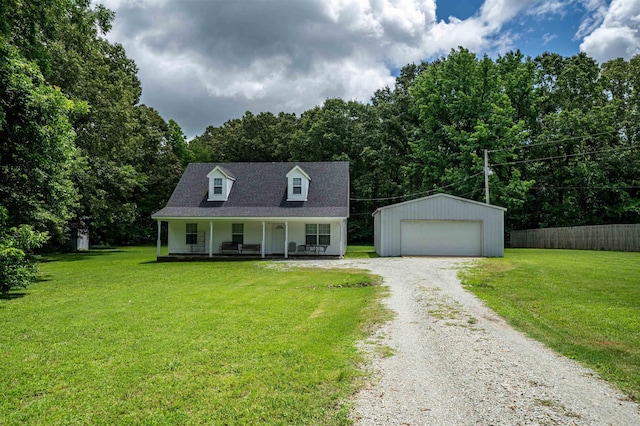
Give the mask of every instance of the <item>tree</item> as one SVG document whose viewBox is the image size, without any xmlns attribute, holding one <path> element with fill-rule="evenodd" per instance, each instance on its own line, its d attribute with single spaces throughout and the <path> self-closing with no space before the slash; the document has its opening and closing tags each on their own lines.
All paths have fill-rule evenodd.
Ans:
<svg viewBox="0 0 640 426">
<path fill-rule="evenodd" d="M 73 39 L 76 46 L 88 46 L 87 40 L 95 39 L 98 32 L 107 33 L 110 29 L 114 13 L 102 5 L 98 5 L 91 9 L 91 0 L 3 0 L 0 4 L 0 36 L 4 36 L 8 44 L 14 45 L 26 60 L 35 62 L 47 81 L 51 80 L 56 67 L 51 67 L 59 50 L 64 51 L 64 47 L 70 47 L 68 41 Z M 75 49 L 67 51 L 71 60 Z M 66 78 L 76 78 L 74 74 L 68 74 Z M 63 83 L 56 85 L 64 87 Z"/>
<path fill-rule="evenodd" d="M 48 230 L 57 240 L 61 240 L 66 223 L 72 216 L 72 210 L 78 203 L 78 194 L 71 179 L 72 173 L 78 165 L 78 153 L 74 144 L 75 134 L 68 118 L 73 114 L 87 113 L 87 103 L 70 101 L 59 89 L 47 85 L 36 65 L 27 61 L 19 55 L 17 49 L 7 44 L 5 39 L 0 38 L 0 138 L 3 142 L 0 146 L 0 198 L 8 213 L 6 226 L 13 227 L 23 224 L 32 226 L 40 231 Z"/>
<path fill-rule="evenodd" d="M 191 154 L 187 146 L 176 145 L 176 139 L 184 141 L 181 136 L 182 132 L 178 124 L 171 120 L 167 124 L 155 109 L 140 104 L 136 109 L 135 127 L 132 128 L 132 134 L 136 138 L 135 144 L 139 147 L 135 162 L 135 170 L 137 182 L 129 199 L 135 200 L 135 219 L 131 222 L 122 225 L 121 238 L 121 243 L 137 243 L 154 241 L 156 233 L 154 223 L 151 217 L 153 213 L 164 207 L 184 170 L 187 160 Z M 179 158 L 176 151 L 184 157 Z"/>
<path fill-rule="evenodd" d="M 638 176 L 636 166 L 628 167 L 624 155 L 630 153 L 625 148 L 626 142 L 620 136 L 625 133 L 624 117 L 628 77 L 625 73 L 626 66 L 617 61 L 599 67 L 597 63 L 583 53 L 565 58 L 559 55 L 547 53 L 535 58 L 536 70 L 535 89 L 538 115 L 536 128 L 532 133 L 531 144 L 526 150 L 521 168 L 524 176 L 536 180 L 536 186 L 527 203 L 530 207 L 527 217 L 521 224 L 525 228 L 614 223 L 627 220 L 618 209 L 624 202 L 625 190 L 616 188 L 633 179 L 632 175 Z M 620 171 L 628 170 L 629 175 L 625 178 Z"/>
<path fill-rule="evenodd" d="M 484 150 L 493 150 L 493 163 L 500 164 L 507 163 L 517 157 L 513 150 L 523 145 L 527 137 L 525 122 L 518 117 L 503 83 L 505 68 L 501 69 L 488 57 L 478 58 L 465 48 L 450 52 L 449 56 L 429 64 L 417 78 L 411 90 L 418 110 L 421 124 L 421 134 L 411 143 L 413 154 L 410 171 L 411 180 L 419 184 L 422 191 L 432 190 L 437 191 L 444 190 L 448 193 L 480 201 L 484 199 L 484 190 L 482 177 L 484 164 Z M 518 170 L 512 167 L 503 167 L 495 171 L 491 179 L 491 195 L 493 202 L 515 211 L 524 205 L 527 189 L 534 182 L 523 180 Z M 522 59 L 515 57 L 516 62 Z"/>
<path fill-rule="evenodd" d="M 168 123 L 168 129 L 169 137 L 168 141 L 172 152 L 179 161 L 183 168 L 187 166 L 189 163 L 194 161 L 195 157 L 191 151 L 187 142 L 186 141 L 186 137 L 178 123 L 171 118 Z"/>
</svg>

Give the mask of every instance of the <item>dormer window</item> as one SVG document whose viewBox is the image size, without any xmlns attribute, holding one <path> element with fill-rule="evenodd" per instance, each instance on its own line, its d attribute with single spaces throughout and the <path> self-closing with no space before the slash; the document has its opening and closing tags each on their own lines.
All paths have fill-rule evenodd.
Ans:
<svg viewBox="0 0 640 426">
<path fill-rule="evenodd" d="M 227 170 L 219 166 L 217 166 L 206 175 L 209 181 L 208 201 L 227 201 L 233 185 L 236 179 Z"/>
<path fill-rule="evenodd" d="M 287 201 L 307 201 L 309 189 L 310 177 L 301 167 L 297 165 L 287 173 Z"/>
<path fill-rule="evenodd" d="M 302 194 L 302 178 L 293 178 L 293 193 L 294 195 L 298 195 Z"/>
<path fill-rule="evenodd" d="M 223 179 L 221 178 L 214 178 L 213 181 L 213 194 L 218 195 L 223 193 Z"/>
</svg>

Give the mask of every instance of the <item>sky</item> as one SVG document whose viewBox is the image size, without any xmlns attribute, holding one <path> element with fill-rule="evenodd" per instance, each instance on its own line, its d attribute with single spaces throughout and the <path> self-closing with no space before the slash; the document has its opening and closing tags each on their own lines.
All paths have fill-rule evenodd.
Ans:
<svg viewBox="0 0 640 426">
<path fill-rule="evenodd" d="M 156 109 L 165 120 L 175 119 L 189 139 L 204 132 L 207 126 L 219 126 L 229 120 L 242 117 L 245 112 L 291 112 L 299 114 L 333 97 L 368 102 L 375 90 L 394 84 L 395 76 L 405 64 L 435 60 L 461 45 L 479 55 L 494 57 L 517 48 L 532 58 L 546 51 L 571 56 L 583 51 L 600 63 L 619 57 L 628 59 L 640 53 L 640 0 L 100 0 L 117 14 L 107 38 L 124 46 L 128 57 L 136 61 L 143 90 L 141 102 Z"/>
</svg>

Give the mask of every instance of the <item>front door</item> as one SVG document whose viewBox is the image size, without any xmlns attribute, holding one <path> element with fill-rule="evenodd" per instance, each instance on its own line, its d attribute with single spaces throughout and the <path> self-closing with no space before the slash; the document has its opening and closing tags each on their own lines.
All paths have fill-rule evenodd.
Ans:
<svg viewBox="0 0 640 426">
<path fill-rule="evenodd" d="M 285 242 L 285 225 L 280 223 L 272 224 L 272 254 L 284 254 Z"/>
</svg>

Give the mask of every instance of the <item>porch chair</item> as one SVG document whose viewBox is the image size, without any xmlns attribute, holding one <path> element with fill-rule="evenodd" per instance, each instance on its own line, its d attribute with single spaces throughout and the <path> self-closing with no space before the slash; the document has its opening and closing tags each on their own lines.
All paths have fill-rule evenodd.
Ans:
<svg viewBox="0 0 640 426">
<path fill-rule="evenodd" d="M 295 253 L 297 248 L 297 244 L 294 242 L 289 242 L 288 247 L 288 253 Z"/>
</svg>

